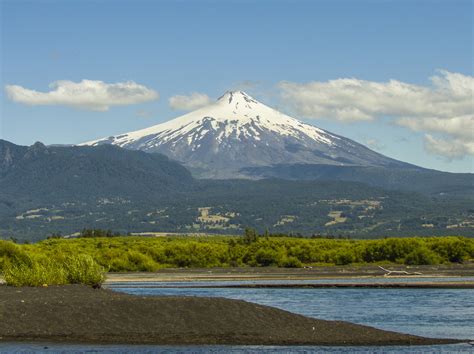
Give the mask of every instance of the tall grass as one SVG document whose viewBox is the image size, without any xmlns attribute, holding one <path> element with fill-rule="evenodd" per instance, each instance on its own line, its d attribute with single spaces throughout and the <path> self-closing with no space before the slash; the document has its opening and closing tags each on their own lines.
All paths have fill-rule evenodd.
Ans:
<svg viewBox="0 0 474 354">
<path fill-rule="evenodd" d="M 99 287 L 103 282 L 105 278 L 104 273 L 105 272 L 104 268 L 95 262 L 93 258 L 89 255 L 79 255 L 75 256 L 69 256 L 63 264 L 63 268 L 66 274 L 67 283 L 72 284 L 83 284 L 95 287 Z"/>
<path fill-rule="evenodd" d="M 4 277 L 7 285 L 17 286 L 39 286 L 56 285 L 67 284 L 67 278 L 64 269 L 55 262 L 46 260 L 40 262 L 34 261 L 27 263 L 18 263 L 12 262 L 7 264 L 4 270 Z"/>
<path fill-rule="evenodd" d="M 44 255 L 30 255 L 21 250 L 19 246 L 10 244 L 4 242 L 1 246 L 6 246 L 3 248 L 9 250 L 9 257 L 2 256 L 3 275 L 7 285 L 16 286 L 41 286 L 71 284 L 83 284 L 99 288 L 104 280 L 104 268 L 97 263 L 90 255 L 71 255 L 65 256 L 60 254 L 55 257 L 48 257 Z"/>
</svg>

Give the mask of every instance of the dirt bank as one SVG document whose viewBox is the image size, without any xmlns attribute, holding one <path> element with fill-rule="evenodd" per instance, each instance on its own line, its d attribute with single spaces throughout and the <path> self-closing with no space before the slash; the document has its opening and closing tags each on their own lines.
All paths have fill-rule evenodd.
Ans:
<svg viewBox="0 0 474 354">
<path fill-rule="evenodd" d="M 115 343 L 191 344 L 282 345 L 423 345 L 453 343 L 460 341 L 448 339 L 431 339 L 385 331 L 345 322 L 317 320 L 269 307 L 241 301 L 217 298 L 175 297 L 143 297 L 128 295 L 107 290 L 96 290 L 87 287 L 70 285 L 41 288 L 17 288 L 0 286 L 0 341 L 25 341 Z"/>
</svg>

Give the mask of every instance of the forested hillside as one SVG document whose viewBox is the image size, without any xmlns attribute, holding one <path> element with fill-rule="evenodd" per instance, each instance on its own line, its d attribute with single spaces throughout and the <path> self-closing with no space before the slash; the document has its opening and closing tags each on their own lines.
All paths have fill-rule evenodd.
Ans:
<svg viewBox="0 0 474 354">
<path fill-rule="evenodd" d="M 459 235 L 472 236 L 474 232 L 474 210 L 471 197 L 453 196 L 449 197 L 382 189 L 361 183 L 342 181 L 294 181 L 277 179 L 251 180 L 195 180 L 184 167 L 162 155 L 121 149 L 113 146 L 85 147 L 47 147 L 39 143 L 27 148 L 1 141 L 0 149 L 0 237 L 6 239 L 12 237 L 24 240 L 38 240 L 54 233 L 73 234 L 85 228 L 111 229 L 119 233 L 164 231 L 185 233 L 204 232 L 240 234 L 245 227 L 252 227 L 262 232 L 320 235 L 347 236 L 359 238 L 398 235 Z"/>
</svg>

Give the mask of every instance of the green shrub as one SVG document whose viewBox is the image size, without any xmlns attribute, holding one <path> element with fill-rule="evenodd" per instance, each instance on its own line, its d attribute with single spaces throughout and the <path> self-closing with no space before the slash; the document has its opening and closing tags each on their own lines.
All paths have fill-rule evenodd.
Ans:
<svg viewBox="0 0 474 354">
<path fill-rule="evenodd" d="M 354 262 L 354 256 L 351 252 L 347 251 L 343 251 L 338 253 L 337 253 L 334 258 L 335 264 L 338 265 L 346 265 L 350 264 Z"/>
<path fill-rule="evenodd" d="M 69 256 L 64 263 L 64 268 L 66 275 L 68 284 L 82 284 L 91 286 L 96 287 L 100 287 L 105 279 L 104 272 L 104 268 L 97 264 L 91 256 L 87 255 Z"/>
<path fill-rule="evenodd" d="M 408 254 L 415 248 L 419 246 L 419 240 L 415 239 L 401 239 L 391 238 L 391 239 L 371 241 L 367 241 L 364 250 L 360 253 L 362 253 L 362 259 L 366 262 L 376 262 L 385 261 L 396 262 L 401 259 L 402 259 Z"/>
<path fill-rule="evenodd" d="M 293 256 L 297 258 L 298 260 L 302 262 L 307 263 L 312 262 L 313 258 L 311 254 L 311 248 L 304 244 L 303 245 L 293 246 L 289 248 L 288 253 L 289 256 Z"/>
<path fill-rule="evenodd" d="M 145 254 L 141 253 L 137 251 L 129 251 L 127 256 L 129 262 L 131 266 L 130 268 L 134 271 L 147 271 L 152 272 L 157 270 L 158 268 L 157 264 L 155 263 L 151 257 Z"/>
<path fill-rule="evenodd" d="M 410 265 L 430 265 L 437 264 L 441 263 L 441 258 L 437 254 L 426 247 L 422 246 L 415 249 L 411 252 L 405 257 L 405 264 Z"/>
<path fill-rule="evenodd" d="M 278 252 L 274 250 L 270 249 L 259 249 L 255 255 L 255 260 L 257 264 L 258 265 L 262 266 L 266 266 L 277 265 L 279 262 L 280 258 Z"/>
<path fill-rule="evenodd" d="M 135 269 L 133 269 L 128 261 L 128 259 L 122 258 L 115 258 L 110 261 L 109 266 L 109 271 L 112 272 L 120 272 L 131 271 L 135 271 Z"/>
<path fill-rule="evenodd" d="M 460 263 L 464 261 L 468 257 L 472 251 L 472 241 L 470 244 L 466 239 L 456 238 L 446 238 L 433 243 L 431 249 L 447 261 L 451 262 Z"/>
<path fill-rule="evenodd" d="M 299 268 L 303 267 L 303 265 L 301 261 L 297 258 L 292 256 L 286 258 L 282 261 L 281 266 L 287 268 Z"/>
</svg>

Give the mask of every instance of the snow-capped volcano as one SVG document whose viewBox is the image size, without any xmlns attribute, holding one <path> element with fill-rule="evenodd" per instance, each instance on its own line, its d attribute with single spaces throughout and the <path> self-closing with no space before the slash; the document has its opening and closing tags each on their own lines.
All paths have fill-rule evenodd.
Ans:
<svg viewBox="0 0 474 354">
<path fill-rule="evenodd" d="M 81 145 L 114 144 L 124 148 L 163 153 L 169 157 L 182 162 L 196 174 L 203 177 L 224 178 L 244 177 L 240 171 L 244 167 L 267 166 L 278 164 L 294 164 L 298 163 L 340 165 L 384 166 L 404 164 L 379 154 L 351 140 L 335 135 L 286 115 L 261 103 L 242 91 L 229 91 L 212 104 L 169 121 L 145 129 L 88 142 Z"/>
</svg>

